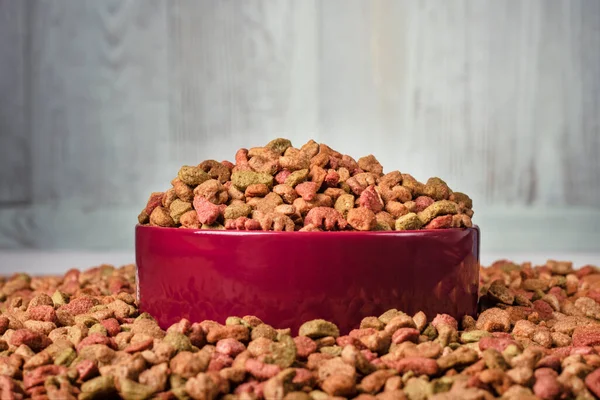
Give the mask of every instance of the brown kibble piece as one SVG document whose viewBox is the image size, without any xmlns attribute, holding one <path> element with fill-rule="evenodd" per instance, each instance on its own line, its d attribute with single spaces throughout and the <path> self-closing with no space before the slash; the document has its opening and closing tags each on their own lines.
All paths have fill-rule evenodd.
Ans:
<svg viewBox="0 0 600 400">
<path fill-rule="evenodd" d="M 511 326 L 510 317 L 507 311 L 497 308 L 490 308 L 492 309 L 485 310 L 479 317 L 477 321 L 477 329 L 485 330 L 489 332 L 508 332 Z"/>
<path fill-rule="evenodd" d="M 171 182 L 178 198 L 184 201 L 191 202 L 194 197 L 194 191 L 192 187 L 183 182 L 178 178 L 176 178 Z"/>
<path fill-rule="evenodd" d="M 198 167 L 199 168 L 208 174 L 209 178 L 216 179 L 221 183 L 226 183 L 230 178 L 231 173 L 229 166 L 224 163 L 219 162 L 214 160 L 206 160 L 199 164 Z"/>
<path fill-rule="evenodd" d="M 374 173 L 378 175 L 383 175 L 383 168 L 382 166 L 373 155 L 367 155 L 369 156 L 361 157 L 358 161 L 358 167 L 364 171 Z"/>
<path fill-rule="evenodd" d="M 322 383 L 322 387 L 325 392 L 331 396 L 336 396 L 347 397 L 353 395 L 356 389 L 354 379 L 346 375 L 331 375 Z"/>
<path fill-rule="evenodd" d="M 361 207 L 357 208 L 354 208 L 348 211 L 347 220 L 349 225 L 356 230 L 363 231 L 373 230 L 377 223 L 376 217 L 373 211 L 367 208 Z"/>
<path fill-rule="evenodd" d="M 167 210 L 161 206 L 157 206 L 152 212 L 150 216 L 150 226 L 170 227 L 175 226 L 175 223 Z"/>
</svg>

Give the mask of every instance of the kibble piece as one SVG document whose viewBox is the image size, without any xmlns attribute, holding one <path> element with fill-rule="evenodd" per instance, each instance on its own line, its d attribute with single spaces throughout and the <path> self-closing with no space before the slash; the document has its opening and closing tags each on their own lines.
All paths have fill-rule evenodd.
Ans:
<svg viewBox="0 0 600 400">
<path fill-rule="evenodd" d="M 268 143 L 265 147 L 281 155 L 282 154 L 290 147 L 292 146 L 292 144 L 290 140 L 283 138 L 276 138 L 278 139 L 274 139 Z"/>
<path fill-rule="evenodd" d="M 167 210 L 161 206 L 155 208 L 150 216 L 150 226 L 170 227 L 175 226 L 175 223 Z"/>
<path fill-rule="evenodd" d="M 335 338 L 339 336 L 340 332 L 336 325 L 328 321 L 321 319 L 318 319 L 306 322 L 299 328 L 299 336 L 306 336 L 313 339 L 322 337 L 331 336 Z"/>
<path fill-rule="evenodd" d="M 510 317 L 507 311 L 497 308 L 490 308 L 492 309 L 485 310 L 479 317 L 477 321 L 477 329 L 484 330 L 490 332 L 508 332 L 511 326 Z"/>
<path fill-rule="evenodd" d="M 239 190 L 245 191 L 250 185 L 255 184 L 263 184 L 271 188 L 273 184 L 273 176 L 267 173 L 259 173 L 252 171 L 238 171 L 233 173 L 231 177 L 233 183 Z"/>
<path fill-rule="evenodd" d="M 354 208 L 348 211 L 347 218 L 348 224 L 356 230 L 365 231 L 374 230 L 376 226 L 377 222 L 374 212 L 367 208 L 361 207 L 357 208 Z"/>
<path fill-rule="evenodd" d="M 457 204 L 448 200 L 442 200 L 436 202 L 432 204 L 424 210 L 418 213 L 418 217 L 423 224 L 427 224 L 436 217 L 449 214 L 454 214 L 458 213 Z"/>
<path fill-rule="evenodd" d="M 307 169 L 303 169 L 295 171 L 294 171 L 290 173 L 290 175 L 286 178 L 284 183 L 289 186 L 293 188 L 294 188 L 301 183 L 307 180 L 309 172 L 309 170 Z"/>
<path fill-rule="evenodd" d="M 240 217 L 246 217 L 251 214 L 252 208 L 248 204 L 242 203 L 238 203 L 227 206 L 224 212 L 224 219 L 236 219 Z"/>
<path fill-rule="evenodd" d="M 215 160 L 206 160 L 201 163 L 197 167 L 207 173 L 209 177 L 213 179 L 217 179 L 221 183 L 226 183 L 230 178 L 230 169 L 225 163 L 221 163 Z"/>
<path fill-rule="evenodd" d="M 423 225 L 422 220 L 414 213 L 409 213 L 402 216 L 396 220 L 395 229 L 398 230 L 416 230 L 420 229 Z"/>
<path fill-rule="evenodd" d="M 178 173 L 178 177 L 181 181 L 187 185 L 192 186 L 197 186 L 210 179 L 210 175 L 209 175 L 199 167 L 189 166 L 182 166 Z"/>
<path fill-rule="evenodd" d="M 449 198 L 450 194 L 450 190 L 448 186 L 444 181 L 437 177 L 433 177 L 428 180 L 425 185 L 424 191 L 426 195 L 432 198 L 437 201 L 441 200 L 445 200 Z"/>
<path fill-rule="evenodd" d="M 170 216 L 175 224 L 180 224 L 180 217 L 187 212 L 193 209 L 192 204 L 188 202 L 185 202 L 179 199 L 175 199 L 171 204 L 169 208 L 170 210 Z"/>
</svg>

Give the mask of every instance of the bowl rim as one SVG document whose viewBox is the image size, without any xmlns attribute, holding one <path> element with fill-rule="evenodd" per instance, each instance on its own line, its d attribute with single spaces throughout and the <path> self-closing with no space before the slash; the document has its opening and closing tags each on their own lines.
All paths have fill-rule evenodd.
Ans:
<svg viewBox="0 0 600 400">
<path fill-rule="evenodd" d="M 406 230 L 398 231 L 394 230 L 388 231 L 358 231 L 354 230 L 342 231 L 316 231 L 302 232 L 296 231 L 292 232 L 282 231 L 271 231 L 253 230 L 249 231 L 241 230 L 221 230 L 199 229 L 185 229 L 173 227 L 164 227 L 136 224 L 135 230 L 142 229 L 148 231 L 159 231 L 175 233 L 201 235 L 244 236 L 252 235 L 257 236 L 263 235 L 276 236 L 304 235 L 319 236 L 347 237 L 352 236 L 442 236 L 462 231 L 471 230 L 480 232 L 480 228 L 477 224 L 467 228 L 422 229 L 418 230 Z"/>
</svg>

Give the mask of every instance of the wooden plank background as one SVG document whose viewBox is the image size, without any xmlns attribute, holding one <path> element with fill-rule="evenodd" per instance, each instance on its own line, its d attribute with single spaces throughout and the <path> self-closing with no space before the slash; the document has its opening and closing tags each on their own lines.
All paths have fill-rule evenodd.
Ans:
<svg viewBox="0 0 600 400">
<path fill-rule="evenodd" d="M 429 0 L 416 1 L 312 0 L 177 1 L 153 0 L 0 0 L 0 249 L 132 249 L 135 219 L 149 192 L 165 189 L 180 165 L 197 163 L 205 158 L 232 159 L 236 148 L 259 145 L 283 135 L 299 145 L 313 137 L 356 157 L 372 152 L 389 169 L 399 169 L 425 181 L 430 176 L 442 176 L 452 187 L 471 194 L 475 202 L 475 221 L 483 228 L 483 250 L 600 250 L 600 1 L 592 0 L 559 1 Z"/>
</svg>

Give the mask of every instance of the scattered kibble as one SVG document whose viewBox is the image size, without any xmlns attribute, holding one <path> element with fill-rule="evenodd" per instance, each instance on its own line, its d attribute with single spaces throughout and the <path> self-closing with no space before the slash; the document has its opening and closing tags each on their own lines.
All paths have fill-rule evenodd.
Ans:
<svg viewBox="0 0 600 400">
<path fill-rule="evenodd" d="M 435 177 L 422 184 L 410 175 L 394 171 L 385 173 L 381 165 L 372 154 L 356 160 L 312 140 L 297 149 L 286 139 L 275 139 L 263 147 L 237 150 L 235 162 L 208 160 L 196 166 L 183 166 L 171 183 L 172 187 L 165 192 L 153 192 L 137 220 L 142 225 L 193 229 L 287 231 L 336 231 L 341 230 L 374 231 L 463 228 L 472 226 L 472 201 L 466 194 L 452 191 L 444 181 Z"/>
<path fill-rule="evenodd" d="M 0 279 L 0 399 L 99 399 L 110 398 L 137 399 L 260 399 L 311 400 L 353 398 L 361 400 L 376 399 L 592 399 L 600 397 L 600 269 L 591 265 L 575 270 L 569 262 L 550 261 L 540 267 L 501 261 L 481 270 L 480 312 L 476 319 L 468 316 L 459 321 L 446 314 L 427 316 L 422 311 L 412 316 L 395 309 L 358 321 L 354 330 L 342 333 L 334 323 L 320 319 L 304 322 L 298 332 L 274 328 L 253 316 L 232 316 L 223 321 L 190 322 L 184 318 L 163 331 L 149 314 L 139 312 L 135 300 L 135 266 L 117 268 L 105 265 L 85 271 L 71 270 L 61 277 L 31 277 L 22 273 Z M 206 173 L 226 178 L 224 172 L 213 165 Z M 187 179 L 199 179 L 202 175 L 180 174 Z"/>
</svg>

